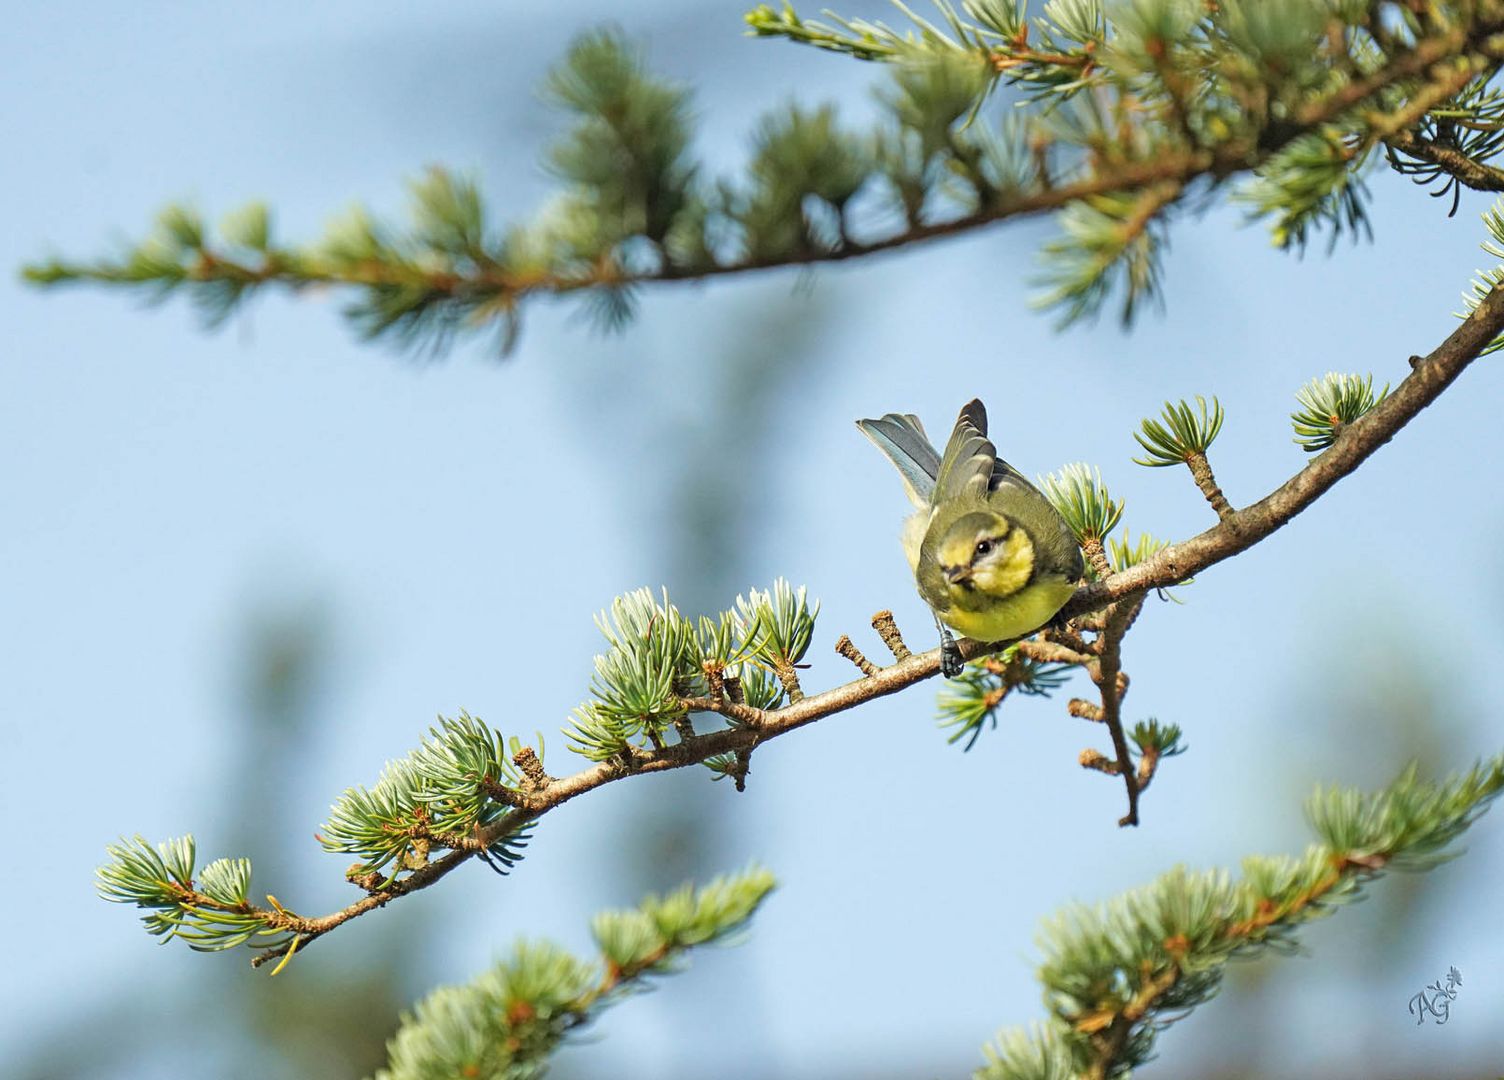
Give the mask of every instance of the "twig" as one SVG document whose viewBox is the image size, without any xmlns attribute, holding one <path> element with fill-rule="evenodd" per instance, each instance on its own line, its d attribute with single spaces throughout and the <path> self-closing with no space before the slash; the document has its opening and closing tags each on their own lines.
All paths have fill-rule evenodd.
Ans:
<svg viewBox="0 0 1504 1080">
<path fill-rule="evenodd" d="M 1221 521 L 1227 521 L 1235 512 L 1217 482 L 1206 454 L 1198 451 L 1187 455 L 1186 463 L 1196 484 Z"/>
<path fill-rule="evenodd" d="M 1423 139 L 1411 131 L 1401 131 L 1383 140 L 1390 149 L 1427 163 L 1449 174 L 1465 186 L 1475 190 L 1489 192 L 1504 192 L 1504 170 L 1477 161 L 1454 147 Z"/>
<path fill-rule="evenodd" d="M 1099 690 L 1101 701 L 1099 720 L 1107 726 L 1114 746 L 1115 759 L 1113 771 L 1123 777 L 1128 797 L 1128 813 L 1117 822 L 1121 826 L 1137 825 L 1140 787 L 1132 765 L 1128 745 L 1121 718 L 1121 700 L 1126 686 L 1122 678 L 1120 654 L 1121 642 L 1142 608 L 1144 596 L 1140 595 L 1117 602 L 1111 606 L 1101 640 L 1101 656 L 1087 670 Z"/>
<path fill-rule="evenodd" d="M 1077 654 L 1092 654 L 1097 651 L 1094 645 L 1085 641 L 1075 630 L 1064 626 L 1058 627 L 1048 627 L 1039 634 L 1036 640 L 1041 644 L 1058 644 Z"/>
<path fill-rule="evenodd" d="M 842 634 L 838 639 L 835 645 L 835 651 L 852 662 L 863 674 L 868 676 L 875 675 L 880 669 L 863 655 L 851 640 L 848 635 Z"/>
<path fill-rule="evenodd" d="M 783 687 L 787 698 L 790 703 L 798 703 L 806 698 L 796 671 L 792 664 L 780 659 L 775 658 L 772 663 L 773 673 Z"/>
<path fill-rule="evenodd" d="M 535 751 L 531 747 L 523 746 L 513 757 L 513 762 L 522 773 L 528 789 L 533 792 L 545 789 L 552 780 L 546 773 Z"/>
<path fill-rule="evenodd" d="M 1147 746 L 1142 749 L 1136 780 L 1139 792 L 1145 791 L 1154 778 L 1160 758 L 1160 752 L 1155 746 Z"/>
<path fill-rule="evenodd" d="M 870 623 L 898 662 L 905 660 L 912 655 L 897 627 L 891 611 L 884 609 L 874 614 Z"/>
<path fill-rule="evenodd" d="M 1078 759 L 1081 767 L 1102 772 L 1108 775 L 1116 775 L 1120 771 L 1118 763 L 1108 758 L 1099 751 L 1093 748 L 1086 748 L 1080 754 Z"/>
<path fill-rule="evenodd" d="M 1104 718 L 1102 707 L 1098 704 L 1081 698 L 1072 698 L 1067 703 L 1067 714 L 1073 717 L 1094 722 L 1102 722 Z"/>
<path fill-rule="evenodd" d="M 1113 572 L 1104 547 L 1103 540 L 1099 537 L 1089 536 L 1083 540 L 1082 545 L 1083 554 L 1099 580 L 1109 578 Z"/>
<path fill-rule="evenodd" d="M 1094 649 L 1082 641 L 1080 651 L 1052 641 L 1035 638 L 1022 640 L 1016 643 L 1018 654 L 1028 659 L 1043 663 L 1051 663 L 1084 666 L 1092 662 Z"/>
</svg>

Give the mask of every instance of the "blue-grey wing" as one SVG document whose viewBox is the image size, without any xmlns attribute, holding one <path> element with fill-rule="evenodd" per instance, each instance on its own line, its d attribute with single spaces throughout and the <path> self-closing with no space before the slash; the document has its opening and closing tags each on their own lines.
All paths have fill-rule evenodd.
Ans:
<svg viewBox="0 0 1504 1080">
<path fill-rule="evenodd" d="M 1047 498 L 1022 474 L 997 454 L 995 446 L 987 436 L 987 415 L 981 401 L 974 399 L 961 410 L 939 467 L 936 483 L 936 502 L 958 497 L 980 500 L 1005 488 L 1011 489 L 1024 497 L 1048 507 Z"/>
<path fill-rule="evenodd" d="M 974 399 L 961 409 L 940 462 L 936 478 L 936 501 L 941 502 L 956 498 L 983 499 L 992 488 L 992 478 L 999 464 L 994 446 L 987 438 L 987 416 L 981 401 Z"/>
</svg>

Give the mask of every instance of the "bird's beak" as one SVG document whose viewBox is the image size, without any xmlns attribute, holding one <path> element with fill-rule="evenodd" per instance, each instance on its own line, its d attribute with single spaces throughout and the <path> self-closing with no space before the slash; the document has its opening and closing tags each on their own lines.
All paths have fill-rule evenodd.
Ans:
<svg viewBox="0 0 1504 1080">
<path fill-rule="evenodd" d="M 970 579 L 972 572 L 971 566 L 952 566 L 950 567 L 942 567 L 943 572 L 947 580 L 951 584 L 960 584 L 965 582 Z"/>
</svg>

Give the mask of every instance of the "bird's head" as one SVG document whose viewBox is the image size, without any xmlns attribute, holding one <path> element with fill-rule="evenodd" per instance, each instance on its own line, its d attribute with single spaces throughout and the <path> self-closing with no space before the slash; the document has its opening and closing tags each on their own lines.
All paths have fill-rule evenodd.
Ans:
<svg viewBox="0 0 1504 1080">
<path fill-rule="evenodd" d="M 1023 588 L 1031 578 L 1034 567 L 1034 548 L 1027 531 L 1017 527 L 1004 515 L 988 510 L 979 510 L 961 516 L 947 528 L 936 547 L 936 556 L 948 589 L 954 597 L 976 592 L 994 598 L 1007 597 Z"/>
</svg>

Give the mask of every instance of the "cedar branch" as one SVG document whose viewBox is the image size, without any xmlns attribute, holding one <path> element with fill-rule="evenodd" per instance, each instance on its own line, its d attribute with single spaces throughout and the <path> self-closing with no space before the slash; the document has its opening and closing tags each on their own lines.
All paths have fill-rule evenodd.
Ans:
<svg viewBox="0 0 1504 1080">
<path fill-rule="evenodd" d="M 1292 520 L 1353 471 L 1432 403 L 1504 329 L 1504 285 L 1497 285 L 1436 350 L 1414 362 L 1410 372 L 1384 401 L 1344 430 L 1335 443 L 1269 495 L 1194 538 L 1167 547 L 1141 564 L 1081 587 L 1062 611 L 1067 616 L 1093 612 L 1153 589 L 1171 586 L 1250 548 Z M 473 837 L 460 840 L 451 852 L 341 910 L 315 919 L 267 909 L 253 909 L 270 928 L 295 933 L 301 947 L 353 918 L 432 884 L 475 854 L 513 834 L 548 811 L 591 790 L 628 777 L 686 767 L 720 754 L 748 751 L 773 738 L 932 678 L 940 670 L 940 649 L 910 655 L 871 675 L 774 710 L 760 710 L 724 699 L 685 699 L 687 708 L 735 717 L 745 725 L 691 737 L 653 751 L 633 750 L 630 759 L 603 762 L 518 795 L 519 805 Z M 963 639 L 957 644 L 968 661 L 993 650 L 995 645 Z M 260 952 L 251 962 L 257 966 L 286 953 L 288 945 Z M 1135 781 L 1123 747 L 1118 750 L 1130 792 Z"/>
</svg>

